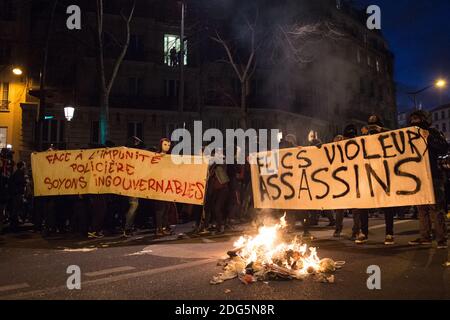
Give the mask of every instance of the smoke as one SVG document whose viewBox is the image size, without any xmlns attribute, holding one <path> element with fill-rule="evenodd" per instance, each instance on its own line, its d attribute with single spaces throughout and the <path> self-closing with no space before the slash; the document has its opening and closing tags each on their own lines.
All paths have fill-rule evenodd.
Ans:
<svg viewBox="0 0 450 320">
<path fill-rule="evenodd" d="M 304 142 L 309 131 L 316 130 L 322 140 L 329 141 L 336 134 L 341 133 L 343 128 L 354 118 L 361 124 L 367 120 L 370 113 L 389 114 L 390 121 L 395 118 L 394 102 L 381 99 L 381 91 L 388 95 L 388 90 L 394 91 L 387 76 L 377 78 L 376 63 L 382 72 L 386 72 L 387 57 L 372 55 L 369 59 L 363 50 L 358 63 L 358 41 L 362 41 L 366 30 L 364 26 L 353 13 L 345 14 L 346 2 L 341 0 L 342 8 L 338 11 L 335 0 L 280 0 L 276 1 L 262 0 L 243 1 L 229 0 L 212 0 L 222 4 L 221 8 L 229 10 L 226 23 L 228 35 L 235 45 L 235 52 L 241 64 L 247 61 L 249 46 L 248 21 L 256 28 L 257 42 L 256 62 L 257 68 L 250 85 L 249 105 L 254 108 L 271 108 L 304 115 L 327 125 L 318 127 L 308 123 L 299 124 L 295 132 L 284 132 L 296 134 L 300 142 Z M 384 46 L 383 40 L 371 36 L 368 41 L 377 42 L 377 46 Z M 352 37 L 352 33 L 361 39 L 356 41 Z M 285 125 L 280 122 L 279 129 Z"/>
</svg>

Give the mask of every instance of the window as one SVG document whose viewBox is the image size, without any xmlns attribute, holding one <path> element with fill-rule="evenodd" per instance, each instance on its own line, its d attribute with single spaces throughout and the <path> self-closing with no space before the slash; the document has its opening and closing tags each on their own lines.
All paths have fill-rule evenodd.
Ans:
<svg viewBox="0 0 450 320">
<path fill-rule="evenodd" d="M 179 80 L 165 80 L 165 96 L 173 98 L 174 97 L 178 97 Z"/>
<path fill-rule="evenodd" d="M 1 88 L 1 94 L 0 107 L 0 111 L 8 111 L 9 109 L 9 83 L 7 82 L 3 82 Z"/>
<path fill-rule="evenodd" d="M 357 59 L 358 63 L 361 63 L 361 52 L 359 48 L 357 50 Z"/>
<path fill-rule="evenodd" d="M 177 66 L 180 59 L 181 43 L 179 35 L 175 35 L 165 34 L 164 37 L 164 64 L 171 66 Z M 184 65 L 187 65 L 187 42 L 185 42 L 184 53 Z"/>
<path fill-rule="evenodd" d="M 13 0 L 0 0 L 0 20 L 10 21 L 15 20 L 15 12 L 13 2 Z"/>
<path fill-rule="evenodd" d="M 143 140 L 143 126 L 141 122 L 129 122 L 128 124 L 127 137 L 128 139 L 134 136 L 138 137 L 139 139 Z"/>
<path fill-rule="evenodd" d="M 438 131 L 439 129 L 439 124 L 435 124 L 437 125 L 435 126 Z"/>
<path fill-rule="evenodd" d="M 144 92 L 143 83 L 144 82 L 142 78 L 139 78 L 133 77 L 128 79 L 129 87 L 129 95 L 132 96 L 141 96 L 143 93 Z"/>
<path fill-rule="evenodd" d="M 441 111 L 441 119 L 445 119 L 445 111 Z"/>
<path fill-rule="evenodd" d="M 370 55 L 367 55 L 367 63 L 370 68 L 372 65 L 372 61 Z"/>
<path fill-rule="evenodd" d="M 446 123 L 443 123 L 442 126 L 442 130 L 443 132 L 447 132 L 447 128 Z"/>
<path fill-rule="evenodd" d="M 378 73 L 381 71 L 380 64 L 379 60 L 377 58 L 376 63 L 376 69 Z"/>
<path fill-rule="evenodd" d="M 448 110 L 448 118 L 450 118 L 450 110 Z"/>
<path fill-rule="evenodd" d="M 138 35 L 134 34 L 133 34 L 131 35 L 130 36 L 130 41 L 128 51 L 132 56 L 140 54 L 143 52 L 143 44 L 142 37 Z"/>
<path fill-rule="evenodd" d="M 64 140 L 65 134 L 65 121 L 61 120 L 47 120 L 43 122 L 42 140 L 46 148 L 53 144 L 58 147 L 60 147 L 59 145 L 64 143 L 65 139 Z"/>
<path fill-rule="evenodd" d="M 7 146 L 7 140 L 8 128 L 4 127 L 0 127 L 0 149 L 6 148 Z"/>
<path fill-rule="evenodd" d="M 438 112 L 434 113 L 434 121 L 438 121 L 438 113 L 436 113 Z"/>
<path fill-rule="evenodd" d="M 91 143 L 95 144 L 99 144 L 101 140 L 100 137 L 100 130 L 99 121 L 92 121 L 91 128 Z"/>
</svg>

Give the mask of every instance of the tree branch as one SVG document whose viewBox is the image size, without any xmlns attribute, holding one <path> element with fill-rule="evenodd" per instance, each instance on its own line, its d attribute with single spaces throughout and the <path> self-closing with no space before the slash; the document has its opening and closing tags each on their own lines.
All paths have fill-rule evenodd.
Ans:
<svg viewBox="0 0 450 320">
<path fill-rule="evenodd" d="M 126 39 L 125 43 L 122 48 L 122 50 L 118 58 L 116 59 L 111 76 L 111 77 L 106 88 L 108 93 L 111 92 L 112 87 L 114 83 L 114 81 L 118 73 L 120 67 L 124 59 L 127 52 L 130 41 L 130 26 L 134 13 L 136 5 L 136 0 L 133 0 L 133 2 L 131 10 L 129 15 L 127 18 L 122 12 L 121 15 L 125 22 L 126 26 Z"/>
</svg>

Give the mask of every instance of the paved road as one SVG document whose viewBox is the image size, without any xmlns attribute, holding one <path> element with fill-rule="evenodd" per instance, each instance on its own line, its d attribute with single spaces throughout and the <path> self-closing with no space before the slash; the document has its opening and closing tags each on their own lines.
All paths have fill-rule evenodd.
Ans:
<svg viewBox="0 0 450 320">
<path fill-rule="evenodd" d="M 396 221 L 396 245 L 388 248 L 381 243 L 384 237 L 383 219 L 371 219 L 371 240 L 367 245 L 357 246 L 346 239 L 336 240 L 331 239 L 332 230 L 328 228 L 317 228 L 312 232 L 317 238 L 312 244 L 318 248 L 319 256 L 346 261 L 346 265 L 336 273 L 336 282 L 332 284 L 319 283 L 312 280 L 259 283 L 246 287 L 236 279 L 217 286 L 209 285 L 210 278 L 221 270 L 216 263 L 231 247 L 240 233 L 232 233 L 219 237 L 211 236 L 202 238 L 154 240 L 148 233 L 131 239 L 111 238 L 94 241 L 66 240 L 45 240 L 33 232 L 4 236 L 0 241 L 0 299 L 234 299 L 398 299 L 450 299 L 450 269 L 442 265 L 449 260 L 448 250 L 437 250 L 431 247 L 411 248 L 406 243 L 417 236 L 418 221 Z M 366 288 L 367 268 L 370 264 L 380 266 L 382 273 L 382 290 L 372 292 Z M 66 286 L 67 275 L 66 271 L 69 265 L 78 265 L 82 272 L 82 290 L 69 291 Z M 345 231 L 350 232 L 351 221 L 347 220 Z M 228 288 L 231 292 L 225 293 Z"/>
</svg>

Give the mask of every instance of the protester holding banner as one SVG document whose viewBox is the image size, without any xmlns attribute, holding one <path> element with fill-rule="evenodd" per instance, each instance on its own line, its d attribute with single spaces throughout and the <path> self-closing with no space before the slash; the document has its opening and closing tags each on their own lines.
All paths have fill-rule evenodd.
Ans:
<svg viewBox="0 0 450 320">
<path fill-rule="evenodd" d="M 281 210 L 286 213 L 286 219 L 288 226 L 290 232 L 294 232 L 297 219 L 300 219 L 302 223 L 304 235 L 309 235 L 308 227 L 309 223 L 309 211 L 291 210 Z M 296 136 L 292 134 L 289 134 L 280 141 L 280 147 L 279 145 L 280 150 L 294 148 L 298 147 L 297 140 Z"/>
<path fill-rule="evenodd" d="M 422 137 L 426 140 L 428 147 L 429 158 L 435 196 L 435 204 L 418 206 L 418 211 L 420 227 L 420 233 L 421 237 L 410 242 L 410 245 L 428 245 L 432 243 L 431 230 L 432 232 L 432 222 L 434 222 L 435 235 L 438 249 L 443 249 L 447 248 L 447 229 L 445 221 L 446 210 L 445 187 L 445 174 L 438 164 L 438 158 L 447 154 L 449 150 L 449 146 L 443 134 L 431 126 L 430 115 L 421 109 L 411 114 L 409 120 L 410 125 L 418 127 L 422 130 L 427 130 L 421 132 Z"/>
<path fill-rule="evenodd" d="M 386 230 L 385 245 L 394 245 L 394 208 L 383 208 L 379 210 L 383 212 L 385 218 Z M 380 134 L 391 130 L 385 128 L 381 119 L 378 115 L 371 115 L 368 120 L 368 124 L 366 128 L 362 130 L 364 135 L 375 135 Z M 369 213 L 368 210 L 354 210 L 361 220 L 361 233 L 355 241 L 358 244 L 362 244 L 367 242 L 368 238 L 368 229 L 369 225 L 368 221 L 369 217 Z"/>
<path fill-rule="evenodd" d="M 338 238 L 340 239 L 343 228 L 343 222 L 345 214 L 345 210 L 341 209 L 342 210 L 334 210 L 335 216 L 335 231 L 333 235 L 333 237 Z M 344 130 L 344 135 L 337 135 L 333 140 L 333 142 L 339 142 L 343 141 L 347 138 L 346 135 L 348 136 L 348 130 Z M 356 131 L 356 126 L 354 129 L 355 133 Z M 347 125 L 346 129 L 350 128 Z"/>
<path fill-rule="evenodd" d="M 132 235 L 132 231 L 134 226 L 134 222 L 139 206 L 139 198 L 135 197 L 130 197 L 129 200 L 129 207 L 128 211 L 126 215 L 126 221 L 124 230 L 123 234 L 126 238 Z M 133 141 L 133 148 L 138 149 L 144 149 L 145 146 L 142 140 L 135 136 L 132 137 Z"/>
<path fill-rule="evenodd" d="M 157 236 L 163 236 L 172 234 L 169 224 L 169 210 L 173 209 L 177 209 L 172 207 L 176 206 L 173 203 L 160 201 L 155 201 L 155 211 L 156 233 Z M 170 154 L 171 145 L 171 141 L 167 138 L 162 138 L 160 142 L 157 152 L 163 156 Z"/>
</svg>

